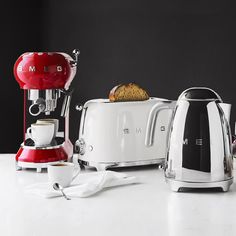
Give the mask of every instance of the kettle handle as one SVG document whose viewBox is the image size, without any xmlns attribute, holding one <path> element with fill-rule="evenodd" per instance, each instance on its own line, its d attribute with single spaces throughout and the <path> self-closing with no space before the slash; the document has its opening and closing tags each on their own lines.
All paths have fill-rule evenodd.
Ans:
<svg viewBox="0 0 236 236">
<path fill-rule="evenodd" d="M 153 106 L 149 114 L 147 124 L 145 140 L 145 146 L 147 146 L 148 147 L 153 145 L 154 133 L 154 127 L 157 115 L 160 112 L 158 111 L 169 109 L 173 110 L 175 106 L 176 102 L 172 101 L 163 101 L 162 103 L 158 103 Z"/>
</svg>

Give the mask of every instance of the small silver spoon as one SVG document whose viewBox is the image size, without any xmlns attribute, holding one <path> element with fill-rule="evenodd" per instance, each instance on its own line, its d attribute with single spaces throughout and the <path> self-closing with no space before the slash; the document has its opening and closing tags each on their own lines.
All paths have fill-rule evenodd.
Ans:
<svg viewBox="0 0 236 236">
<path fill-rule="evenodd" d="M 62 194 L 66 199 L 67 200 L 71 200 L 71 199 L 67 197 L 63 190 L 63 188 L 59 183 L 55 183 L 54 182 L 53 187 L 55 190 L 60 190 Z"/>
</svg>

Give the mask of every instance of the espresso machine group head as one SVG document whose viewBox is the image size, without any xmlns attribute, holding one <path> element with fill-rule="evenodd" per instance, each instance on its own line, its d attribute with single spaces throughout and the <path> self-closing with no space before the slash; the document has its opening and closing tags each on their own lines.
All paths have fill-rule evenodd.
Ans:
<svg viewBox="0 0 236 236">
<path fill-rule="evenodd" d="M 73 154 L 73 146 L 69 139 L 69 109 L 72 92 L 73 90 L 69 88 L 72 81 L 75 76 L 80 52 L 76 48 L 73 52 L 75 58 L 74 59 L 66 53 L 56 52 L 28 52 L 21 55 L 14 64 L 14 76 L 20 87 L 24 92 L 24 120 L 23 129 L 24 141 L 16 155 L 16 165 L 18 170 L 25 168 L 36 168 L 39 173 L 42 168 L 47 168 L 48 163 L 51 163 L 69 160 Z M 32 123 L 36 123 L 38 119 L 45 119 L 43 118 L 57 119 L 59 122 L 59 129 L 52 141 L 49 145 L 43 146 L 37 146 L 31 138 L 27 134 L 26 130 Z"/>
</svg>

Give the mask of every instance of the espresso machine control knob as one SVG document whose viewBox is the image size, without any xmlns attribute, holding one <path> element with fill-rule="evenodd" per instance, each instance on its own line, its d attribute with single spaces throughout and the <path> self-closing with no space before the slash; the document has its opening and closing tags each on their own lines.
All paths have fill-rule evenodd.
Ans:
<svg viewBox="0 0 236 236">
<path fill-rule="evenodd" d="M 80 138 L 82 139 L 77 140 L 75 144 L 75 150 L 78 154 L 83 155 L 85 154 L 85 145 L 86 147 L 84 139 Z"/>
</svg>

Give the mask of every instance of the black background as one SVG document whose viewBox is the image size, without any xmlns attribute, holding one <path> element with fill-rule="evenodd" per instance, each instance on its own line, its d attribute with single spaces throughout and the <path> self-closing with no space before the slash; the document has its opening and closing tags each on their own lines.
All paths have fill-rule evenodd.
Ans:
<svg viewBox="0 0 236 236">
<path fill-rule="evenodd" d="M 232 112 L 232 128 L 236 117 L 235 97 L 236 61 L 236 8 L 228 1 L 182 1 L 166 0 L 146 1 L 136 0 L 116 1 L 112 0 L 102 1 L 79 0 L 61 1 L 51 0 L 37 1 L 17 1 L 9 0 L 0 7 L 0 43 L 1 47 L 0 66 L 0 99 L 1 103 L 0 128 L 0 152 L 16 152 L 23 138 L 22 128 L 23 100 L 23 94 L 13 76 L 12 69 L 15 61 L 19 55 L 26 51 L 63 51 L 69 53 L 75 48 L 79 48 L 81 52 L 79 70 L 72 84 L 75 90 L 71 108 L 71 139 L 74 144 L 78 134 L 78 126 L 80 115 L 74 108 L 76 103 L 83 103 L 89 99 L 108 96 L 110 90 L 114 85 L 124 82 L 136 82 L 146 89 L 150 95 L 172 99 L 176 99 L 183 89 L 193 86 L 208 86 L 217 91 L 225 102 L 233 103 Z"/>
</svg>

